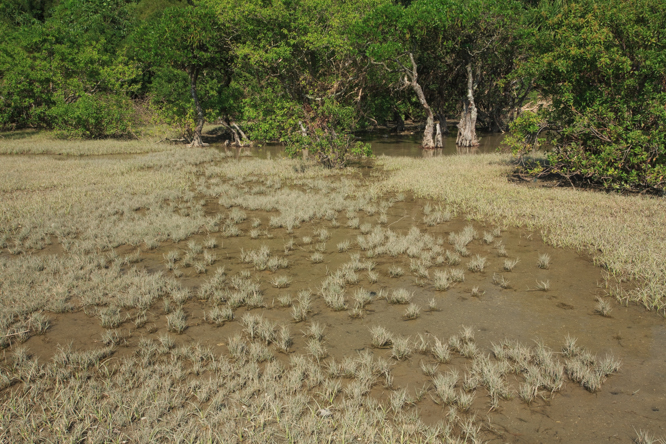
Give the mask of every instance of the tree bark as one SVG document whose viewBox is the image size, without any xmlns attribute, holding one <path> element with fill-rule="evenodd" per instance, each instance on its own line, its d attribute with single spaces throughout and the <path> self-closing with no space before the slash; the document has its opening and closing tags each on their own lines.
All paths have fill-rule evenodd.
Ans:
<svg viewBox="0 0 666 444">
<path fill-rule="evenodd" d="M 444 135 L 448 133 L 448 126 L 445 113 L 441 111 L 438 114 L 437 118 L 440 124 L 441 131 Z"/>
<path fill-rule="evenodd" d="M 426 125 L 422 142 L 422 148 L 427 149 L 432 149 L 436 147 L 433 139 L 434 123 L 434 116 L 432 110 L 427 102 L 421 86 L 417 82 L 418 78 L 417 67 L 412 53 L 409 54 L 412 66 L 412 70 L 409 74 L 411 81 L 409 83 L 417 95 L 420 102 L 426 111 L 427 117 Z"/>
<path fill-rule="evenodd" d="M 467 83 L 467 96 L 460 122 L 458 126 L 459 129 L 456 142 L 457 145 L 466 147 L 470 147 L 479 145 L 478 139 L 476 135 L 476 122 L 478 113 L 474 101 L 474 90 L 473 75 L 471 63 L 467 65 L 468 82 Z"/>
<path fill-rule="evenodd" d="M 242 145 L 240 146 L 251 146 L 252 144 L 250 140 L 236 123 L 232 123 L 233 127 L 237 130 L 240 135 L 242 141 Z"/>
<path fill-rule="evenodd" d="M 198 71 L 196 69 L 192 69 L 189 73 L 190 77 L 190 87 L 192 99 L 193 99 L 197 116 L 197 123 L 195 128 L 194 133 L 193 139 L 190 146 L 195 147 L 203 147 L 204 144 L 201 138 L 204 122 L 204 118 L 202 109 L 197 95 L 196 88 L 196 84 L 198 75 Z"/>
<path fill-rule="evenodd" d="M 436 125 L 435 145 L 436 148 L 441 148 L 443 147 L 442 134 L 441 129 L 439 121 Z"/>
</svg>

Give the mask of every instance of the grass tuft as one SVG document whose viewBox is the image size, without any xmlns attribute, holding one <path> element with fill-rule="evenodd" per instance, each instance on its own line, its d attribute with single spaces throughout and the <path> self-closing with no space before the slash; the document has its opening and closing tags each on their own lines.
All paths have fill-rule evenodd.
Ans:
<svg viewBox="0 0 666 444">
<path fill-rule="evenodd" d="M 276 276 L 271 280 L 271 284 L 276 288 L 285 288 L 289 286 L 291 282 L 291 279 L 287 276 Z"/>
<path fill-rule="evenodd" d="M 551 257 L 547 254 L 543 253 L 545 254 L 539 254 L 538 258 L 537 263 L 538 268 L 543 269 L 548 269 L 550 265 Z"/>
<path fill-rule="evenodd" d="M 477 254 L 474 258 L 470 260 L 467 266 L 468 270 L 469 270 L 473 272 L 481 272 L 483 271 L 486 264 L 487 259 Z"/>
<path fill-rule="evenodd" d="M 610 317 L 610 314 L 612 310 L 612 307 L 609 301 L 599 298 L 598 301 L 595 311 L 602 316 L 606 317 Z"/>
<path fill-rule="evenodd" d="M 395 278 L 400 277 L 404 274 L 404 270 L 400 267 L 399 266 L 391 265 L 388 270 L 389 274 L 390 277 Z"/>
<path fill-rule="evenodd" d="M 407 306 L 407 307 L 402 317 L 408 320 L 412 320 L 417 319 L 420 315 L 421 308 L 417 305 L 412 303 Z"/>
<path fill-rule="evenodd" d="M 180 334 L 187 328 L 186 322 L 186 318 L 185 314 L 183 310 L 179 308 L 174 312 L 166 317 L 167 321 L 167 327 L 168 331 L 174 332 Z"/>
<path fill-rule="evenodd" d="M 493 284 L 497 285 L 501 288 L 506 289 L 510 287 L 510 282 L 504 278 L 504 276 L 496 274 L 493 274 L 493 278 L 492 280 Z"/>
<path fill-rule="evenodd" d="M 392 334 L 388 330 L 381 326 L 374 326 L 370 327 L 370 331 L 372 338 L 372 343 L 373 347 L 380 348 L 385 348 L 393 344 L 392 338 Z"/>
<path fill-rule="evenodd" d="M 395 359 L 401 361 L 407 359 L 411 355 L 412 351 L 412 347 L 411 342 L 409 337 L 398 337 L 393 339 L 393 344 L 391 356 Z"/>
<path fill-rule="evenodd" d="M 413 298 L 413 293 L 411 293 L 407 290 L 403 288 L 395 289 L 390 293 L 386 295 L 387 301 L 391 304 L 407 304 L 411 302 Z"/>
<path fill-rule="evenodd" d="M 503 268 L 504 270 L 509 272 L 513 270 L 518 263 L 519 261 L 519 259 L 509 260 L 511 259 L 505 259 L 504 262 Z"/>
</svg>

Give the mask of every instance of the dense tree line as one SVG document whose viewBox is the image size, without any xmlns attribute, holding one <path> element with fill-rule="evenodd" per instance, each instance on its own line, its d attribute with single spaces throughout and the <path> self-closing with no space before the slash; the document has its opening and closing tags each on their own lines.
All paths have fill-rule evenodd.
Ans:
<svg viewBox="0 0 666 444">
<path fill-rule="evenodd" d="M 176 127 L 195 145 L 201 144 L 203 121 L 216 122 L 225 127 L 235 144 L 245 144 L 252 140 L 277 140 L 316 150 L 328 145 L 354 151 L 350 132 L 390 122 L 398 130 L 407 118 L 424 123 L 423 147 L 440 147 L 447 120 L 457 120 L 457 144 L 470 147 L 478 143 L 477 131 L 510 131 L 509 144 L 519 156 L 545 146 L 551 159 L 546 169 L 574 180 L 587 180 L 613 188 L 664 189 L 666 169 L 666 0 L 345 0 L 0 0 L 0 125 L 4 128 L 49 128 L 66 137 L 132 137 L 141 123 L 150 118 Z"/>
</svg>

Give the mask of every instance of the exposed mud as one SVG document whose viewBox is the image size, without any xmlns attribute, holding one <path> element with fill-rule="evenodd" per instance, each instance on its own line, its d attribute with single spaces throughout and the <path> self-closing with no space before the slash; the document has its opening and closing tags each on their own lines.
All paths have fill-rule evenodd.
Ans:
<svg viewBox="0 0 666 444">
<path fill-rule="evenodd" d="M 506 339 L 532 346 L 537 340 L 558 353 L 567 334 L 578 339 L 578 345 L 601 357 L 611 354 L 622 361 L 621 371 L 608 377 L 599 391 L 591 393 L 570 380 L 555 394 L 543 393 L 528 406 L 517 397 L 518 376 L 506 376 L 514 392 L 513 399 L 502 401 L 499 408 L 490 411 L 486 390 L 478 388 L 472 409 L 483 423 L 483 437 L 490 442 L 629 442 L 640 428 L 663 434 L 666 429 L 666 325 L 663 317 L 635 306 L 623 307 L 607 297 L 604 275 L 587 254 L 546 246 L 538 234 L 520 229 L 504 230 L 490 242 L 484 242 L 483 235 L 497 229 L 458 217 L 431 227 L 423 223 L 425 201 L 410 198 L 396 202 L 386 211 L 387 220 L 380 224 L 379 215 L 361 217 L 360 225 L 382 226 L 404 236 L 415 226 L 444 251 L 454 249 L 448 242 L 449 233 L 458 233 L 471 223 L 479 236 L 466 246 L 470 254 L 457 265 L 437 264 L 434 259 L 425 276 L 417 277 L 410 270 L 412 258 L 403 253 L 395 257 L 385 254 L 369 258 L 356 242 L 360 229 L 347 227 L 349 220 L 341 213 L 335 223 L 328 220 L 302 224 L 290 233 L 284 228 L 269 228 L 270 212 L 244 210 L 248 218 L 236 225 L 243 233 L 237 237 L 224 237 L 220 232 L 193 236 L 182 242 L 166 242 L 151 250 L 143 246 L 137 268 L 174 275 L 166 265 L 166 254 L 176 249 L 182 259 L 192 241 L 201 244 L 213 237 L 218 245 L 205 249 L 217 258 L 202 274 L 192 266 L 179 266 L 180 282 L 192 291 L 193 297 L 183 305 L 188 327 L 179 335 L 174 335 L 177 344 L 201 344 L 226 355 L 228 338 L 242 331 L 241 320 L 246 311 L 290 327 L 293 338 L 291 353 L 308 353 L 303 332 L 312 321 L 324 326 L 324 345 L 328 353 L 321 363 L 338 362 L 366 350 L 393 362 L 394 387 L 407 388 L 423 421 L 434 425 L 445 417 L 447 409 L 433 402 L 431 378 L 422 373 L 421 364 L 437 364 L 432 356 L 414 351 L 408 360 L 391 359 L 391 348 L 373 348 L 369 328 L 380 324 L 396 336 L 450 339 L 464 326 L 472 326 L 475 340 L 482 353 L 489 354 L 492 345 Z M 76 350 L 99 348 L 105 331 L 94 309 L 72 313 L 50 314 L 51 327 L 45 334 L 29 338 L 23 345 L 42 362 L 51 358 L 58 346 L 70 345 Z M 197 299 L 198 289 L 223 266 L 228 278 L 246 270 L 258 284 L 265 306 L 251 310 L 244 306 L 234 310 L 235 320 L 216 326 L 204 321 L 204 313 L 213 308 L 213 301 Z M 126 319 L 117 329 L 124 338 L 111 360 L 134 354 L 141 337 L 157 338 L 167 332 L 165 306 L 160 302 L 146 312 L 144 322 L 134 322 L 140 314 L 137 310 L 122 311 Z M 348 310 L 332 311 L 318 294 L 323 280 L 350 261 L 350 254 L 359 254 L 361 261 L 372 261 L 379 281 L 371 283 L 366 269 L 357 271 L 359 282 L 345 287 Z M 265 244 L 275 256 L 289 260 L 287 269 L 259 271 L 241 260 L 241 251 L 257 250 Z M 277 300 L 288 293 L 295 302 L 300 290 L 310 290 L 313 295 L 312 309 L 305 322 L 294 323 L 291 307 L 280 307 Z M 405 320 L 405 305 L 391 304 L 377 296 L 398 288 L 408 289 L 421 312 L 417 319 Z M 437 291 L 432 281 L 436 270 L 464 269 L 464 282 L 452 283 L 448 290 Z M 358 318 L 351 318 L 352 294 L 361 287 L 375 296 Z M 473 361 L 455 353 L 449 363 L 439 365 L 439 373 L 455 368 L 464 375 Z M 613 309 L 606 318 L 596 312 L 598 297 L 609 301 Z M 478 255 L 487 259 L 482 272 L 468 271 L 468 263 Z M 388 399 L 390 389 L 376 384 L 370 395 L 382 400 Z M 203 208 L 207 214 L 229 212 L 210 199 Z M 288 276 L 290 282 L 287 288 L 277 288 L 271 283 L 276 276 Z M 550 264 L 545 269 L 536 266 L 540 255 L 550 255 Z M 132 254 L 137 247 L 123 246 L 116 249 L 118 256 Z M 55 242 L 39 254 L 62 254 Z M 405 271 L 401 277 L 390 277 L 389 268 L 399 266 Z M 512 271 L 504 270 L 505 259 L 519 259 Z M 322 242 L 315 231 L 324 227 L 331 237 Z M 322 263 L 313 263 L 312 256 L 318 249 L 323 255 Z M 349 251 L 339 252 L 337 244 L 349 240 Z M 288 356 L 273 350 L 277 359 L 288 363 Z M 500 256 L 498 240 L 506 247 L 506 257 Z M 287 251 L 284 246 L 293 238 L 293 249 Z M 437 308 L 427 309 L 433 297 Z M 502 276 L 504 288 L 496 284 Z M 537 288 L 547 282 L 548 290 Z M 257 239 L 249 237 L 254 228 Z"/>
</svg>

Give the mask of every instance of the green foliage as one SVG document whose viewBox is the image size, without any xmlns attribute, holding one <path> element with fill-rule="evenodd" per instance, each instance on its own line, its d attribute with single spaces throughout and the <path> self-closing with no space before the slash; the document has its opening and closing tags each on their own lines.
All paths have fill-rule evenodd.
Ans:
<svg viewBox="0 0 666 444">
<path fill-rule="evenodd" d="M 225 12 L 236 24 L 239 34 L 239 43 L 236 48 L 237 60 L 235 81 L 245 93 L 241 106 L 242 116 L 249 124 L 251 139 L 286 140 L 290 133 L 298 130 L 298 121 L 305 119 L 303 108 L 318 107 L 324 102 L 332 101 L 354 109 L 351 120 L 346 120 L 346 130 L 354 129 L 362 117 L 361 110 L 367 89 L 366 80 L 368 66 L 362 55 L 362 47 L 366 41 L 356 39 L 350 31 L 363 16 L 386 0 L 358 0 L 347 2 L 331 0 L 298 0 L 286 2 L 249 0 L 244 2 L 234 2 L 234 6 Z"/>
<path fill-rule="evenodd" d="M 218 16 L 210 8 L 200 7 L 169 7 L 137 31 L 134 41 L 137 46 L 137 56 L 142 56 L 149 60 L 155 65 L 168 65 L 180 70 L 187 72 L 215 67 L 223 69 L 230 61 L 228 43 Z"/>
<path fill-rule="evenodd" d="M 57 134 L 64 137 L 93 138 L 112 137 L 133 137 L 132 128 L 135 117 L 132 103 L 127 97 L 114 95 L 98 94 L 94 95 L 85 95 L 70 104 L 62 101 L 51 108 L 48 113 L 52 120 L 52 125 L 56 130 Z"/>
<path fill-rule="evenodd" d="M 81 128 L 71 128 L 74 123 L 87 121 L 81 115 L 92 114 L 97 116 L 92 120 L 113 122 L 119 117 L 110 115 L 102 119 L 103 107 L 95 110 L 97 103 L 115 103 L 122 96 L 133 92 L 132 80 L 138 74 L 135 65 L 122 55 L 120 46 L 131 27 L 131 2 L 120 0 L 94 0 L 80 1 L 68 0 L 49 10 L 49 17 L 43 22 L 31 19 L 18 27 L 0 24 L 1 30 L 6 37 L 0 41 L 0 127 L 55 127 L 83 136 L 102 137 L 97 124 L 91 126 L 89 121 Z M 114 123 L 110 129 L 113 134 L 126 132 Z M 81 99 L 85 100 L 79 105 L 74 104 Z M 68 111 L 74 113 L 67 118 Z"/>
<path fill-rule="evenodd" d="M 503 139 L 503 144 L 509 148 L 514 155 L 521 157 L 542 147 L 546 141 L 546 138 L 538 138 L 547 127 L 543 113 L 537 113 L 530 111 L 524 111 L 519 117 L 514 120 L 510 126 L 510 133 Z"/>
<path fill-rule="evenodd" d="M 217 117 L 224 108 L 224 90 L 230 82 L 233 55 L 231 51 L 230 40 L 216 13 L 211 9 L 203 6 L 193 7 L 168 7 L 137 30 L 132 39 L 133 43 L 132 53 L 134 58 L 143 62 L 146 70 L 152 70 L 154 74 L 150 88 L 151 103 L 162 120 L 181 129 L 184 135 L 189 136 L 200 129 L 206 115 L 209 119 Z"/>
<path fill-rule="evenodd" d="M 319 163 L 328 168 L 343 168 L 348 165 L 349 161 L 354 158 L 365 157 L 369 157 L 373 155 L 369 144 L 361 142 L 355 141 L 352 135 L 348 134 L 337 134 L 332 131 L 328 131 L 321 129 L 315 129 L 310 136 L 303 136 L 295 135 L 291 137 L 285 151 L 289 157 L 302 157 L 305 151 L 310 155 Z"/>
<path fill-rule="evenodd" d="M 148 97 L 154 120 L 159 123 L 164 123 L 176 129 L 185 137 L 191 138 L 194 131 L 196 115 L 192 105 L 192 100 L 189 90 L 189 78 L 185 72 L 166 66 L 164 67 L 156 67 L 150 84 Z"/>
<path fill-rule="evenodd" d="M 466 96 L 466 65 L 472 65 L 474 73 L 475 99 L 480 119 L 489 130 L 505 130 L 508 124 L 514 117 L 514 109 L 521 104 L 530 87 L 529 80 L 517 77 L 510 79 L 518 60 L 526 51 L 518 38 L 523 12 L 519 3 L 512 0 L 417 0 L 404 7 L 395 3 L 378 7 L 367 16 L 356 32 L 368 40 L 367 54 L 382 69 L 392 71 L 393 88 L 400 88 L 405 69 L 411 70 L 408 54 L 413 54 L 418 70 L 419 81 L 429 105 L 440 114 L 451 114 L 460 112 L 459 104 Z"/>
<path fill-rule="evenodd" d="M 25 25 L 35 20 L 44 22 L 50 14 L 55 4 L 57 4 L 59 0 L 0 0 L 0 22 L 4 21 L 5 23 L 12 24 L 19 26 Z"/>
<path fill-rule="evenodd" d="M 550 171 L 617 189 L 664 189 L 666 171 L 666 0 L 577 0 L 573 2 L 541 2 L 521 0 L 347 0 L 0 0 L 0 127 L 5 128 L 38 127 L 55 128 L 63 135 L 94 138 L 132 135 L 134 100 L 147 101 L 156 118 L 191 135 L 200 129 L 204 116 L 210 121 L 220 118 L 237 121 L 253 139 L 292 141 L 292 154 L 306 146 L 332 167 L 346 163 L 346 153 L 356 149 L 346 133 L 398 117 L 424 118 L 423 108 L 404 82 L 405 69 L 412 69 L 407 54 L 414 54 L 419 82 L 430 106 L 439 115 L 451 116 L 459 113 L 465 97 L 467 67 L 472 67 L 479 122 L 488 129 L 505 130 L 531 91 L 542 106 L 537 113 L 523 113 L 513 124 L 507 142 L 518 156 L 539 148 L 549 148 Z M 300 140 L 299 121 L 307 127 L 310 139 Z M 195 107 L 194 90 L 201 107 Z"/>
<path fill-rule="evenodd" d="M 551 170 L 566 176 L 596 183 L 610 189 L 663 189 L 666 182 L 666 38 L 666 2 L 662 0 L 609 0 L 602 2 L 583 0 L 554 11 L 542 10 L 540 27 L 533 34 L 534 57 L 522 66 L 523 73 L 537 78 L 537 85 L 545 99 L 553 102 L 540 113 L 544 122 L 549 128 Z M 520 127 L 517 134 L 532 138 L 534 126 Z"/>
<path fill-rule="evenodd" d="M 303 113 L 306 121 L 302 129 L 306 130 L 307 134 L 294 134 L 287 139 L 286 154 L 291 157 L 301 157 L 306 149 L 308 154 L 313 156 L 317 162 L 328 168 L 344 168 L 353 157 L 368 157 L 373 155 L 369 144 L 355 141 L 353 136 L 349 133 L 348 129 L 353 123 L 355 119 L 354 109 L 331 99 L 323 101 L 313 108 L 308 105 L 304 106 Z"/>
</svg>

